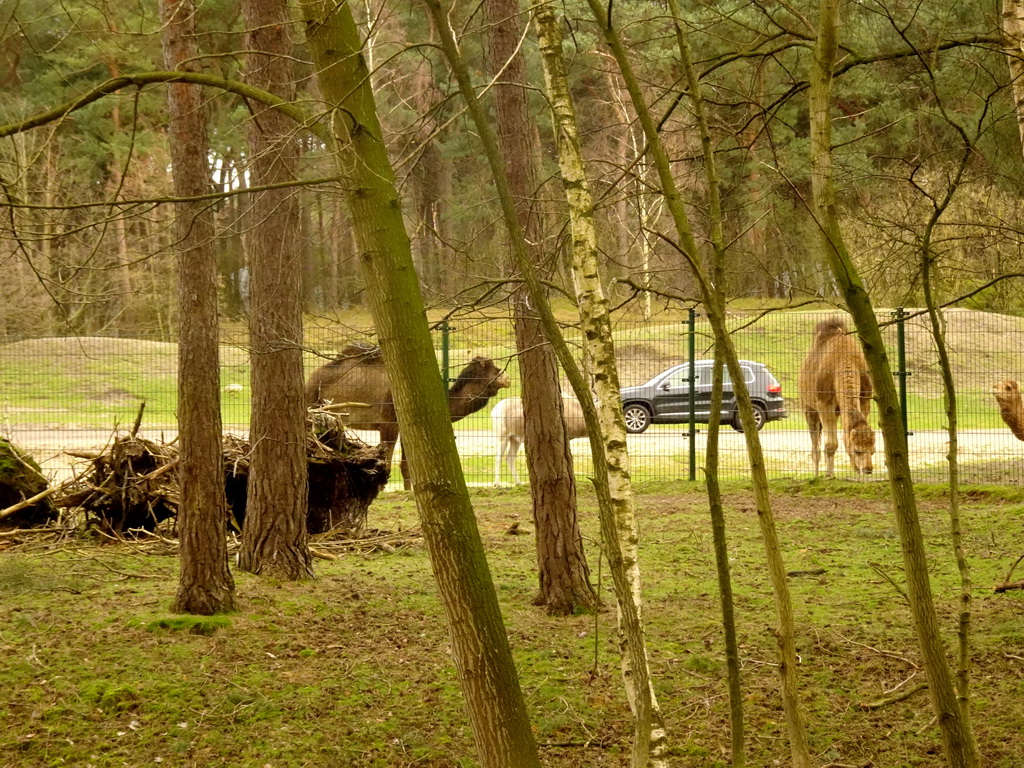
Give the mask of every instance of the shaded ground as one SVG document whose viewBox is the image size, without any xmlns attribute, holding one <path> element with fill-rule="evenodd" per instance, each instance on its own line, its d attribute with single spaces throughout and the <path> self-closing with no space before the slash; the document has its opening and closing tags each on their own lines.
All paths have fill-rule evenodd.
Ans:
<svg viewBox="0 0 1024 768">
<path fill-rule="evenodd" d="M 417 545 L 389 553 L 343 552 L 336 561 L 318 561 L 318 580 L 298 584 L 270 582 L 236 572 L 241 610 L 207 636 L 176 628 L 167 611 L 175 586 L 177 562 L 164 542 L 101 547 L 77 540 L 45 543 L 28 535 L 0 539 L 0 589 L 8 598 L 0 608 L 0 713 L 0 765 L 187 766 L 372 766 L 382 768 L 475 766 L 471 737 L 457 688 L 447 635 L 425 552 Z M 926 693 L 871 711 L 860 706 L 912 686 L 924 677 L 905 605 L 892 583 L 902 582 L 899 548 L 887 502 L 876 486 L 838 482 L 778 487 L 779 527 L 796 602 L 802 687 L 811 745 L 821 763 L 889 768 L 944 765 Z M 545 766 L 627 766 L 631 726 L 618 672 L 613 612 L 554 619 L 529 606 L 534 589 L 532 537 L 506 535 L 512 521 L 529 530 L 529 497 L 520 490 L 477 491 L 473 499 Z M 712 551 L 703 497 L 687 485 L 666 483 L 648 488 L 639 505 L 649 641 L 655 680 L 678 767 L 715 766 L 728 758 L 727 707 Z M 991 589 L 1024 548 L 1020 505 L 975 489 L 964 511 L 975 589 L 974 695 L 977 728 L 987 766 L 1023 766 L 1024 593 L 993 594 Z M 773 609 L 750 494 L 734 488 L 728 499 L 731 561 L 737 598 L 751 766 L 788 765 L 774 670 Z M 957 576 L 947 545 L 944 501 L 938 497 L 924 500 L 922 521 L 934 558 L 932 577 L 947 641 L 955 628 Z M 372 507 L 370 524 L 379 528 L 415 530 L 415 506 L 409 495 L 395 492 Z M 597 568 L 593 499 L 583 499 L 583 521 L 594 581 L 610 604 L 607 570 Z"/>
</svg>

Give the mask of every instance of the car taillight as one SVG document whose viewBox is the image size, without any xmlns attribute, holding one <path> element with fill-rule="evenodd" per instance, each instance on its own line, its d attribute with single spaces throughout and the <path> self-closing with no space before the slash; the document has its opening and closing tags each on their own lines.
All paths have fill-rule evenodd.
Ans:
<svg viewBox="0 0 1024 768">
<path fill-rule="evenodd" d="M 767 392 L 771 394 L 781 394 L 782 389 L 780 384 L 775 385 L 767 387 Z"/>
</svg>

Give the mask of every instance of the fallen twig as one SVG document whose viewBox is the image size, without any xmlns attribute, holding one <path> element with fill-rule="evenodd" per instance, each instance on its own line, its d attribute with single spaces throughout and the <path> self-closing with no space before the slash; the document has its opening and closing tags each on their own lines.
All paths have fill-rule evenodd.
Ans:
<svg viewBox="0 0 1024 768">
<path fill-rule="evenodd" d="M 1017 581 L 1019 582 L 1005 583 L 996 586 L 993 590 L 997 593 L 1002 593 L 1013 590 L 1024 589 L 1024 581 Z"/>
<path fill-rule="evenodd" d="M 887 651 L 853 640 L 842 635 L 835 635 L 845 642 L 870 650 L 881 655 L 896 659 L 910 665 L 915 669 L 919 669 L 919 665 L 914 662 L 910 659 L 894 652 Z"/>
<path fill-rule="evenodd" d="M 90 460 L 94 460 L 102 456 L 102 452 L 79 450 L 66 450 L 62 452 L 68 456 Z"/>
<path fill-rule="evenodd" d="M 146 404 L 146 400 L 141 401 L 139 409 L 130 434 L 131 439 L 135 439 L 141 426 L 144 411 Z"/>
<path fill-rule="evenodd" d="M 1011 577 L 1013 573 L 1016 568 L 1024 558 L 1024 554 L 1021 554 L 1009 569 L 1006 575 L 1003 580 L 1004 583 L 1009 583 Z"/>
<path fill-rule="evenodd" d="M 920 691 L 928 688 L 927 682 L 922 682 L 906 690 L 892 696 L 887 697 L 871 702 L 864 702 L 857 704 L 861 709 L 870 710 L 878 709 L 888 705 L 902 701 Z"/>
<path fill-rule="evenodd" d="M 17 512 L 57 493 L 70 485 L 74 481 L 66 481 L 66 482 L 43 491 L 31 497 L 6 508 L 0 511 L 0 519 L 3 519 Z"/>
<path fill-rule="evenodd" d="M 62 528 L 57 528 L 48 527 L 44 528 L 22 528 L 5 531 L 0 532 L 0 538 L 4 538 L 15 537 L 23 535 L 35 535 L 44 534 L 63 533 L 67 531 Z"/>
<path fill-rule="evenodd" d="M 813 568 L 815 569 L 799 570 L 789 571 L 786 576 L 793 577 L 815 575 L 821 575 L 826 573 L 826 569 L 822 568 Z"/>
<path fill-rule="evenodd" d="M 878 563 L 870 562 L 867 564 L 883 578 L 890 583 L 897 592 L 909 603 L 909 599 L 903 587 L 897 583 L 894 579 L 887 574 Z"/>
<path fill-rule="evenodd" d="M 89 558 L 113 573 L 128 578 L 151 579 L 165 579 L 167 578 L 166 574 L 140 574 L 123 571 L 113 567 L 102 560 L 97 558 Z"/>
</svg>

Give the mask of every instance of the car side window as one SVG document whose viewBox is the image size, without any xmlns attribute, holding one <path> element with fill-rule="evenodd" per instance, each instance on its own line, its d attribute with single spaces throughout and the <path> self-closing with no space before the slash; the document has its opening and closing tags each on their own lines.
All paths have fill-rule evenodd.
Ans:
<svg viewBox="0 0 1024 768">
<path fill-rule="evenodd" d="M 696 375 L 695 386 L 711 386 L 713 382 L 713 366 L 701 366 L 696 369 Z"/>
<path fill-rule="evenodd" d="M 753 383 L 755 379 L 752 369 L 747 366 L 742 366 L 741 368 L 743 375 L 744 382 L 749 385 Z M 731 378 L 727 370 L 724 373 L 724 381 L 726 385 L 731 385 Z"/>
<path fill-rule="evenodd" d="M 687 367 L 672 374 L 665 382 L 669 388 L 674 389 L 687 387 L 689 383 L 689 371 Z"/>
</svg>

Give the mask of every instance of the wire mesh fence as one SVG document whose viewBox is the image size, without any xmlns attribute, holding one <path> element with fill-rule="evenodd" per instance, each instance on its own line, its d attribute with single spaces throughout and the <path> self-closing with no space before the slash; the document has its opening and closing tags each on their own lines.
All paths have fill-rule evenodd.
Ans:
<svg viewBox="0 0 1024 768">
<path fill-rule="evenodd" d="M 116 432 L 130 429 L 144 401 L 142 429 L 147 436 L 170 441 L 176 436 L 176 344 L 167 341 L 97 337 L 48 337 L 10 340 L 0 344 L 0 426 L 3 435 L 36 458 L 54 479 L 67 475 L 72 458 L 68 453 L 101 448 Z M 992 390 L 995 384 L 1024 377 L 1022 350 L 1024 319 L 967 309 L 948 309 L 941 315 L 956 395 L 958 457 L 964 482 L 1020 484 L 1024 479 L 1024 444 L 1007 426 L 1024 414 L 1015 390 L 1008 393 L 1005 423 Z M 799 398 L 798 374 L 818 322 L 843 313 L 786 311 L 766 313 L 736 313 L 729 320 L 739 357 L 767 371 L 782 397 L 759 432 L 770 477 L 811 477 L 811 441 Z M 915 480 L 938 483 L 946 479 L 950 441 L 939 356 L 928 316 L 913 310 L 880 313 L 887 353 L 901 391 Z M 490 357 L 509 374 L 511 384 L 482 409 L 454 424 L 467 481 L 478 486 L 494 483 L 497 444 L 489 413 L 501 398 L 519 396 L 520 386 L 512 323 L 509 318 L 467 312 L 436 325 L 435 337 L 439 366 L 450 381 L 476 354 Z M 672 406 L 652 414 L 654 423 L 628 436 L 632 475 L 636 481 L 700 478 L 707 444 L 706 397 L 710 388 L 697 363 L 692 379 L 659 394 L 679 395 Z M 621 386 L 635 388 L 688 361 L 710 359 L 712 334 L 705 318 L 676 312 L 645 319 L 621 316 L 613 324 Z M 243 336 L 223 343 L 221 358 L 222 408 L 225 431 L 246 434 L 249 412 L 248 355 Z M 372 331 L 323 322 L 307 329 L 307 374 L 353 340 L 373 340 Z M 743 477 L 749 473 L 744 435 L 732 426 L 727 405 L 719 443 L 720 469 L 724 477 Z M 582 478 L 593 471 L 587 439 L 572 441 L 575 471 Z M 857 477 L 843 449 L 841 427 L 835 465 L 837 477 Z M 879 432 L 872 479 L 885 478 L 883 443 Z M 563 328 L 568 341 L 582 354 L 580 331 L 569 323 Z M 694 392 L 695 423 L 690 426 L 690 390 Z M 527 477 L 522 452 L 517 458 L 520 478 Z M 377 434 L 359 431 L 358 436 L 375 443 Z M 868 422 L 877 429 L 877 409 L 873 408 Z M 501 467 L 500 482 L 512 481 L 507 469 Z M 401 487 L 397 471 L 390 487 Z"/>
</svg>

